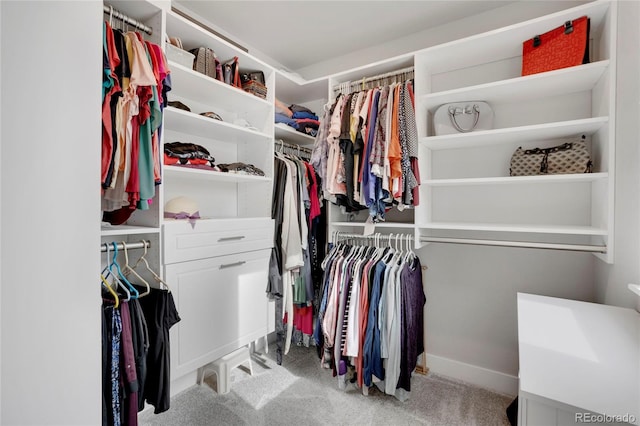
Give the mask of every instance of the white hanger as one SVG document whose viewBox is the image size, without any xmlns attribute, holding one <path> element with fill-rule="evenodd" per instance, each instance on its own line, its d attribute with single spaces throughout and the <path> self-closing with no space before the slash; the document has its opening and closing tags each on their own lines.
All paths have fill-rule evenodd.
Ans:
<svg viewBox="0 0 640 426">
<path fill-rule="evenodd" d="M 137 268 L 140 261 L 143 261 L 147 270 L 151 273 L 152 277 L 159 283 L 163 285 L 167 291 L 171 291 L 167 283 L 161 279 L 159 275 L 154 272 L 150 267 L 148 262 L 146 258 L 148 243 L 147 241 L 142 240 L 144 251 L 143 255 L 141 256 L 133 267 L 134 269 Z"/>
</svg>

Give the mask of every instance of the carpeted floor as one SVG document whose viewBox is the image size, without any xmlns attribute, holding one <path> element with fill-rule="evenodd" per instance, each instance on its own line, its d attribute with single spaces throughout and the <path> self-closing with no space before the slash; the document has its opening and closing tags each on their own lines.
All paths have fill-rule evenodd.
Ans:
<svg viewBox="0 0 640 426">
<path fill-rule="evenodd" d="M 266 363 L 253 362 L 254 376 L 239 368 L 233 370 L 230 393 L 223 395 L 217 395 L 215 374 L 208 375 L 203 386 L 193 386 L 171 399 L 171 410 L 156 416 L 148 410 L 140 414 L 139 421 L 141 426 L 167 425 L 176 426 L 221 425 L 419 425 L 509 426 L 505 411 L 512 398 L 430 373 L 426 375 L 414 374 L 412 381 L 412 391 L 408 400 L 403 402 L 372 388 L 367 397 L 351 383 L 345 390 L 340 390 L 330 371 L 321 369 L 315 348 L 292 346 L 290 353 L 284 357 L 283 366 L 278 366 L 272 356 L 274 351 L 264 357 Z"/>
</svg>

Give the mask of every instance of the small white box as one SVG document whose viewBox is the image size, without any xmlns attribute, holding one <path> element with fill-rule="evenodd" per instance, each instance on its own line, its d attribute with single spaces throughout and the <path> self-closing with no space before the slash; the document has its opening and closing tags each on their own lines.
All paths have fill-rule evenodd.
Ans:
<svg viewBox="0 0 640 426">
<path fill-rule="evenodd" d="M 179 48 L 173 45 L 166 43 L 166 52 L 168 59 L 188 68 L 191 69 L 193 68 L 193 62 L 196 56 L 185 50 Z"/>
</svg>

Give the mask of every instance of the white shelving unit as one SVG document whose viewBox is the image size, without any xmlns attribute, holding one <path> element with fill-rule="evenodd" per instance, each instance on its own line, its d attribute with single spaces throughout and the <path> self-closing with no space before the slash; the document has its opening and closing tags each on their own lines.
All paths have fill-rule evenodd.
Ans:
<svg viewBox="0 0 640 426">
<path fill-rule="evenodd" d="M 415 211 L 416 237 L 473 237 L 480 231 L 487 240 L 501 238 L 512 242 L 551 239 L 555 243 L 606 246 L 606 254 L 597 254 L 604 262 L 613 263 L 613 209 L 615 126 L 615 59 L 616 3 L 603 1 L 591 3 L 493 31 L 429 48 L 416 53 L 416 104 L 420 151 L 420 167 L 424 171 L 420 197 L 426 200 Z M 527 76 L 521 76 L 521 42 L 584 15 L 591 18 L 591 63 Z M 509 161 L 516 148 L 548 147 L 585 135 L 594 164 L 594 174 L 509 177 Z M 483 101 L 491 105 L 495 115 L 493 129 L 452 135 L 435 135 L 432 117 L 436 109 L 445 103 Z"/>
<path fill-rule="evenodd" d="M 275 71 L 268 65 L 172 11 L 165 12 L 166 29 L 162 32 L 181 39 L 185 50 L 204 47 L 212 48 L 222 63 L 238 56 L 240 71 L 263 71 L 268 92 L 267 98 L 263 99 L 171 61 L 172 90 L 168 94 L 169 101 L 179 101 L 188 106 L 191 111 L 170 107 L 165 110 L 164 143 L 181 142 L 200 144 L 214 157 L 216 165 L 240 162 L 253 165 L 264 172 L 262 176 L 169 165 L 163 167 L 163 204 L 175 197 L 186 196 L 197 202 L 200 218 L 193 224 L 181 220 L 163 219 L 162 226 L 164 276 L 170 283 L 182 320 L 172 331 L 172 373 L 175 379 L 194 376 L 198 368 L 273 331 L 273 309 L 264 292 L 267 284 L 268 263 L 273 242 L 273 222 L 271 218 L 271 197 L 273 178 L 273 130 Z M 202 112 L 216 112 L 222 121 L 203 116 Z M 237 309 L 243 305 L 248 309 L 239 315 Z"/>
</svg>

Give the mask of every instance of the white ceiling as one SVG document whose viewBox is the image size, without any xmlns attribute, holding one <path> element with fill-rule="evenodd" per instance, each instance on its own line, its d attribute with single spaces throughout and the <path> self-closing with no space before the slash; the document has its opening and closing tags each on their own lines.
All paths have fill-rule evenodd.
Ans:
<svg viewBox="0 0 640 426">
<path fill-rule="evenodd" d="M 237 40 L 260 51 L 290 70 L 294 71 L 344 55 L 394 40 L 454 21 L 481 13 L 514 2 L 505 0 L 497 1 L 439 0 L 417 1 L 338 1 L 324 0 L 308 1 L 304 0 L 288 1 L 207 1 L 188 0 L 179 2 Z"/>
</svg>

